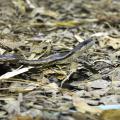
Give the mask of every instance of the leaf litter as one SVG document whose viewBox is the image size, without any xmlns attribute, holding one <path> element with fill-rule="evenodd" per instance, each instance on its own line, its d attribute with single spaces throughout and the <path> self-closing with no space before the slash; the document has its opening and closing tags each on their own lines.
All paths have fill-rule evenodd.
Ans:
<svg viewBox="0 0 120 120">
<path fill-rule="evenodd" d="M 119 32 L 120 28 L 120 17 L 119 12 L 120 2 L 117 0 L 104 0 L 98 1 L 94 0 L 90 1 L 88 0 L 84 1 L 80 0 L 46 0 L 48 1 L 40 0 L 1 0 L 0 3 L 0 69 L 0 119 L 3 120 L 65 120 L 112 120 L 119 120 L 120 110 L 103 110 L 99 108 L 99 105 L 120 105 L 120 75 L 119 77 L 120 40 Z M 7 61 L 3 61 L 3 55 L 8 55 L 10 56 L 15 55 L 21 58 L 19 59 L 36 60 L 41 60 L 51 55 L 53 57 L 57 57 L 72 50 L 81 42 L 91 37 L 95 41 L 90 48 L 85 48 L 81 54 L 76 54 L 68 59 L 52 64 L 45 64 L 38 66 L 22 65 L 17 61 L 13 62 Z"/>
</svg>

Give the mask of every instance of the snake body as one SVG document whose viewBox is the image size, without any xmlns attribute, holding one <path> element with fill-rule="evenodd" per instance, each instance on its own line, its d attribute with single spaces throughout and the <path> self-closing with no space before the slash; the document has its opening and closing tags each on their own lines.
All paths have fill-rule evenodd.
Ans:
<svg viewBox="0 0 120 120">
<path fill-rule="evenodd" d="M 78 54 L 79 51 L 83 51 L 80 49 L 85 48 L 85 49 L 91 46 L 92 45 L 93 45 L 92 39 L 87 39 L 89 40 L 86 40 L 80 43 L 76 46 L 70 51 L 69 52 L 59 53 L 53 54 L 45 58 L 40 59 L 36 60 L 27 60 L 19 57 L 15 55 L 0 55 L 0 62 L 11 62 L 15 61 L 21 64 L 32 65 L 43 65 L 52 63 L 63 60 L 67 58 L 72 57 L 72 55 L 77 54 Z"/>
</svg>

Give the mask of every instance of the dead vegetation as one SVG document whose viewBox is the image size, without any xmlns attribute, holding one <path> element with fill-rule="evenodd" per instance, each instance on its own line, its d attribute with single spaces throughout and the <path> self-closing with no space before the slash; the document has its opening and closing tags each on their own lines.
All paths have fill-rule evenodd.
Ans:
<svg viewBox="0 0 120 120">
<path fill-rule="evenodd" d="M 0 107 L 1 105 L 0 114 L 0 119 L 3 120 L 89 120 L 119 120 L 119 110 L 104 110 L 97 107 L 100 105 L 116 105 L 118 109 L 120 109 L 119 105 L 120 103 L 120 66 L 119 68 L 120 60 L 120 32 L 119 34 L 120 26 L 120 4 L 119 0 L 68 0 L 17 0 L 0 0 Z M 55 60 L 59 56 L 58 52 L 63 54 L 72 50 L 81 42 L 91 37 L 95 41 L 89 48 L 85 48 L 80 54 L 76 54 L 69 59 L 65 58 L 62 62 L 51 64 L 44 63 L 44 64 L 36 66 L 25 65 L 17 61 L 3 60 L 4 55 L 8 56 L 8 58 L 14 55 L 27 60 L 42 60 L 52 54 Z"/>
</svg>

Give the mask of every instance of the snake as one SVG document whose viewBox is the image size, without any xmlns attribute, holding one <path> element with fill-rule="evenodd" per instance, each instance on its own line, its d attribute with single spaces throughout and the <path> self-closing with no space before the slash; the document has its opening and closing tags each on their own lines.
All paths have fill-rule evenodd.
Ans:
<svg viewBox="0 0 120 120">
<path fill-rule="evenodd" d="M 84 52 L 85 50 L 92 46 L 94 42 L 93 43 L 93 39 L 89 38 L 90 39 L 85 40 L 82 42 L 81 42 L 77 45 L 71 50 L 67 52 L 59 53 L 57 53 L 50 55 L 47 57 L 36 60 L 29 60 L 22 58 L 17 55 L 14 54 L 12 55 L 7 54 L 9 55 L 0 55 L 0 62 L 11 62 L 9 63 L 15 62 L 21 64 L 30 65 L 34 66 L 35 65 L 44 65 L 52 63 L 61 62 L 59 61 L 64 61 L 66 59 L 76 57 L 76 55 L 77 55 Z"/>
</svg>

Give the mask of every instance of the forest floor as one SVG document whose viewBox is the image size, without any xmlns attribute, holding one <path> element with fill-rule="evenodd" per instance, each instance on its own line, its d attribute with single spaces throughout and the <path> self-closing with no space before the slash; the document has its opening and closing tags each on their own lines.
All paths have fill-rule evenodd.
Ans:
<svg viewBox="0 0 120 120">
<path fill-rule="evenodd" d="M 120 13 L 120 0 L 0 0 L 0 120 L 119 120 L 120 116 L 120 110 L 118 110 L 116 114 L 114 110 L 104 111 L 105 107 L 109 105 L 119 106 L 120 102 Z M 47 62 L 47 56 L 50 60 L 57 59 L 66 53 L 68 53 L 73 50 L 82 41 L 91 39 L 94 41 L 90 47 L 83 46 L 84 50 L 80 54 L 75 51 L 75 55 L 69 57 L 69 60 L 65 58 L 51 64 Z M 19 59 L 28 61 L 27 65 L 19 61 Z M 41 62 L 40 65 L 35 65 L 36 60 L 37 61 Z"/>
</svg>

